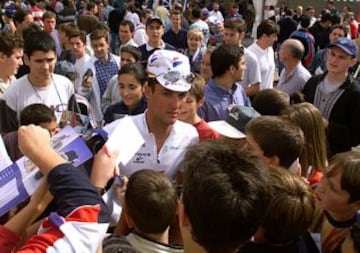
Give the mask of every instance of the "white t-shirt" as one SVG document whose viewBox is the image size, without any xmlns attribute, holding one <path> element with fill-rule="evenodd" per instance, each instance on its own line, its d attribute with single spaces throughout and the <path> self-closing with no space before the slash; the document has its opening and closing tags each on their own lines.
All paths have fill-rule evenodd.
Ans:
<svg viewBox="0 0 360 253">
<path fill-rule="evenodd" d="M 52 81 L 48 86 L 39 88 L 34 86 L 30 83 L 28 79 L 28 74 L 14 81 L 7 89 L 4 94 L 4 98 L 8 107 L 17 112 L 17 118 L 19 119 L 21 111 L 27 106 L 36 103 L 41 103 L 46 105 L 51 108 L 55 108 L 55 115 L 59 121 L 63 111 L 67 109 L 68 100 L 73 93 L 74 95 L 74 86 L 71 81 L 67 78 L 63 76 L 55 74 L 52 74 Z"/>
<path fill-rule="evenodd" d="M 255 54 L 256 57 L 260 66 L 261 80 L 260 90 L 271 88 L 273 88 L 273 84 L 275 71 L 275 65 L 274 52 L 272 47 L 269 47 L 265 50 L 260 47 L 257 43 L 258 42 L 254 42 L 253 44 L 248 47 L 248 50 Z"/>
<path fill-rule="evenodd" d="M 175 178 L 178 166 L 182 159 L 188 146 L 199 143 L 197 130 L 192 125 L 179 121 L 175 122 L 169 135 L 161 148 L 159 153 L 157 153 L 157 148 L 154 134 L 150 133 L 146 121 L 145 116 L 146 112 L 132 117 L 134 122 L 145 141 L 145 144 L 140 148 L 132 159 L 126 165 L 120 164 L 121 175 L 131 176 L 135 172 L 142 169 L 150 169 L 162 173 L 171 180 Z M 107 133 L 111 133 L 116 127 L 121 118 L 105 126 L 104 129 Z"/>
<path fill-rule="evenodd" d="M 252 85 L 256 83 L 261 83 L 261 79 L 260 66 L 255 54 L 247 49 L 248 48 L 244 48 L 244 53 L 246 64 L 246 68 L 243 80 L 238 83 L 240 84 L 245 88 L 250 85 Z"/>
</svg>

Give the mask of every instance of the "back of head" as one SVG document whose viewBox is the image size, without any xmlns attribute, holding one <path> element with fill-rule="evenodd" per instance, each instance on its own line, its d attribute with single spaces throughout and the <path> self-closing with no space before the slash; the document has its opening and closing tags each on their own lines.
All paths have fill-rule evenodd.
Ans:
<svg viewBox="0 0 360 253">
<path fill-rule="evenodd" d="M 313 105 L 309 103 L 293 104 L 282 112 L 283 116 L 291 121 L 301 128 L 304 134 L 305 139 L 305 143 L 304 147 L 301 152 L 300 157 L 300 163 L 302 166 L 302 175 L 305 176 L 306 175 L 306 171 L 310 165 L 318 169 L 324 169 L 326 165 L 326 137 L 324 124 L 323 124 L 321 112 Z"/>
<path fill-rule="evenodd" d="M 23 109 L 20 114 L 20 125 L 27 125 L 32 124 L 39 125 L 43 123 L 48 123 L 53 121 L 57 121 L 53 111 L 50 108 L 43 104 L 31 104 Z"/>
<path fill-rule="evenodd" d="M 34 51 L 38 51 L 47 52 L 52 51 L 56 53 L 56 49 L 54 39 L 47 33 L 43 31 L 39 31 L 37 32 L 31 33 L 31 39 L 29 39 L 25 40 L 24 48 L 24 52 L 28 57 L 32 57 L 31 56 Z"/>
<path fill-rule="evenodd" d="M 200 19 L 201 15 L 201 11 L 200 8 L 196 7 L 192 9 L 192 13 L 191 13 L 193 18 L 198 19 Z"/>
<path fill-rule="evenodd" d="M 267 171 L 259 160 L 243 150 L 240 150 L 237 146 L 222 142 L 202 142 L 201 144 L 190 147 L 180 167 L 184 172 L 183 194 L 182 199 L 185 213 L 189 220 L 191 225 L 191 235 L 194 241 L 195 241 L 206 249 L 208 253 L 223 252 L 232 252 L 251 237 L 257 229 L 260 221 L 264 216 L 268 202 Z"/>
<path fill-rule="evenodd" d="M 356 201 L 360 201 L 360 151 L 350 151 L 348 152 L 338 153 L 331 158 L 329 162 L 329 168 L 326 173 L 326 177 L 330 178 L 335 176 L 341 173 L 341 179 L 340 183 L 341 185 L 341 189 L 349 193 L 350 196 L 349 203 Z"/>
<path fill-rule="evenodd" d="M 243 47 L 239 47 L 238 45 L 221 45 L 215 49 L 212 53 L 210 58 L 212 73 L 213 71 L 213 76 L 216 77 L 221 76 L 226 73 L 227 70 L 229 70 L 230 66 L 235 66 L 237 70 L 238 66 L 239 68 L 239 63 L 244 54 L 244 50 Z"/>
<path fill-rule="evenodd" d="M 266 89 L 262 90 L 255 96 L 252 104 L 255 110 L 259 112 L 262 115 L 271 115 L 275 116 L 280 115 L 281 111 L 282 111 L 287 107 L 289 106 L 289 97 L 286 93 L 281 91 L 277 89 Z"/>
<path fill-rule="evenodd" d="M 300 25 L 301 27 L 306 29 L 307 28 L 310 26 L 310 17 L 309 17 L 305 15 L 303 15 L 300 20 Z"/>
<path fill-rule="evenodd" d="M 168 227 L 175 216 L 177 204 L 177 196 L 176 191 L 169 180 L 164 176 L 152 170 L 141 170 L 134 173 L 129 179 L 125 195 L 126 209 L 126 213 L 132 220 L 137 230 L 144 234 L 156 234 L 163 233 Z"/>
<path fill-rule="evenodd" d="M 270 243 L 277 244 L 284 244 L 295 240 L 308 229 L 312 221 L 315 208 L 315 198 L 312 189 L 299 177 L 281 168 L 275 167 L 269 169 L 270 179 L 270 184 L 272 196 L 269 204 L 267 213 L 261 226 L 264 232 L 264 236 Z"/>
<path fill-rule="evenodd" d="M 35 23 L 31 23 L 22 30 L 22 35 L 25 41 L 28 39 L 26 38 L 32 38 L 27 36 L 31 36 L 32 33 L 42 31 L 41 27 L 37 24 Z"/>
<path fill-rule="evenodd" d="M 263 155 L 270 158 L 276 156 L 279 160 L 279 165 L 288 169 L 299 156 L 304 144 L 304 135 L 299 127 L 287 120 L 274 116 L 261 116 L 250 121 L 246 127 L 246 133 L 251 135 L 254 140 L 259 146 L 263 152 Z"/>
</svg>

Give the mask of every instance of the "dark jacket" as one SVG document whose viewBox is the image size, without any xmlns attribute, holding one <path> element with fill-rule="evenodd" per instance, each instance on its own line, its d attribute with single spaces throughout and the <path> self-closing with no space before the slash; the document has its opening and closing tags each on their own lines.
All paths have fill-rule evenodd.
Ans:
<svg viewBox="0 0 360 253">
<path fill-rule="evenodd" d="M 359 84 L 349 76 L 348 79 L 339 87 L 344 90 L 332 108 L 329 119 L 329 123 L 327 131 L 327 138 L 329 146 L 329 154 L 331 155 L 342 152 L 351 150 L 351 148 L 360 144 L 360 91 Z M 303 89 L 303 93 L 307 102 L 314 103 L 315 94 L 317 87 L 327 74 L 327 72 L 323 74 L 314 76 L 308 80 Z"/>
</svg>

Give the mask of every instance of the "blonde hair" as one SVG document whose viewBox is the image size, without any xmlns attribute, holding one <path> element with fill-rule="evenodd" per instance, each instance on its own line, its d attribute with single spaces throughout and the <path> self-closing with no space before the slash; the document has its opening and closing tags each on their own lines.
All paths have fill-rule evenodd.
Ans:
<svg viewBox="0 0 360 253">
<path fill-rule="evenodd" d="M 203 39 L 203 33 L 201 31 L 194 29 L 189 31 L 188 31 L 187 35 L 187 39 L 190 39 L 191 37 L 195 37 L 199 39 L 201 42 Z"/>
<path fill-rule="evenodd" d="M 302 176 L 306 176 L 308 167 L 310 166 L 314 166 L 314 168 L 321 171 L 326 167 L 327 156 L 326 155 L 326 140 L 325 127 L 322 120 L 322 116 L 320 111 L 316 107 L 309 103 L 305 103 L 295 104 L 288 107 L 282 112 L 283 117 L 288 119 L 299 126 L 302 130 L 304 134 L 305 140 L 305 144 L 301 152 L 299 157 L 302 170 Z"/>
</svg>

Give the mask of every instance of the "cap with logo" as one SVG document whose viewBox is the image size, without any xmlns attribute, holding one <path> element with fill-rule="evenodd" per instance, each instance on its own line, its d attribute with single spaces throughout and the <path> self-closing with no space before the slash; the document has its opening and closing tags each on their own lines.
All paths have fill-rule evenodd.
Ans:
<svg viewBox="0 0 360 253">
<path fill-rule="evenodd" d="M 228 116 L 225 120 L 213 121 L 208 123 L 212 129 L 213 129 L 223 136 L 234 139 L 241 139 L 247 137 L 244 133 L 246 124 L 252 119 L 261 116 L 254 108 L 245 106 L 235 105 L 230 110 Z"/>
<path fill-rule="evenodd" d="M 352 40 L 345 37 L 340 37 L 342 38 L 339 38 L 333 43 L 328 46 L 330 47 L 334 47 L 334 46 L 338 47 L 348 54 L 352 56 L 352 57 L 356 57 L 358 53 L 358 48 L 355 41 Z"/>
<path fill-rule="evenodd" d="M 161 21 L 160 17 L 154 16 L 153 17 L 149 17 L 146 22 L 146 27 L 150 25 L 151 23 L 156 21 L 157 22 L 162 26 L 164 26 L 162 20 Z"/>
<path fill-rule="evenodd" d="M 157 82 L 165 88 L 174 91 L 180 92 L 184 92 L 188 91 L 191 87 L 191 83 L 195 76 L 191 73 L 189 60 L 188 57 L 176 51 L 168 50 L 163 50 L 157 50 L 149 57 L 147 65 L 147 71 L 150 77 L 153 76 L 156 78 Z"/>
</svg>

